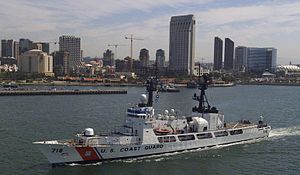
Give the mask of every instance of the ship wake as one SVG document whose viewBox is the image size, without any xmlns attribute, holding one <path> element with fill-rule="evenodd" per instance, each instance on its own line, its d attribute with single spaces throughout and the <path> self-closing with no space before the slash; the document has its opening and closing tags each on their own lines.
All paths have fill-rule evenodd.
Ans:
<svg viewBox="0 0 300 175">
<path fill-rule="evenodd" d="M 292 127 L 279 128 L 273 129 L 271 131 L 269 137 L 274 138 L 279 138 L 289 136 L 296 136 L 300 135 L 300 126 L 294 126 Z"/>
<path fill-rule="evenodd" d="M 75 163 L 67 164 L 65 165 L 69 166 L 98 166 L 102 164 L 102 162 L 98 162 L 94 163 L 82 164 Z"/>
</svg>

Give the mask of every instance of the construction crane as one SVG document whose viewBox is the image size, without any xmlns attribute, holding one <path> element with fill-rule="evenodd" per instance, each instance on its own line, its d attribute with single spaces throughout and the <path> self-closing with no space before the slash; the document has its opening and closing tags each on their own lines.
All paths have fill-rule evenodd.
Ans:
<svg viewBox="0 0 300 175">
<path fill-rule="evenodd" d="M 133 50 L 132 52 L 133 48 L 133 40 L 143 40 L 145 39 L 138 38 L 134 38 L 133 35 L 130 35 L 130 37 L 125 36 L 125 39 L 129 39 L 131 43 L 129 44 L 131 44 L 130 47 L 130 54 L 131 60 L 132 58 L 133 60 L 132 55 Z"/>
<path fill-rule="evenodd" d="M 108 44 L 108 47 L 115 47 L 115 58 L 118 59 L 117 54 L 117 47 L 122 46 L 126 46 L 128 45 L 120 44 Z"/>
</svg>

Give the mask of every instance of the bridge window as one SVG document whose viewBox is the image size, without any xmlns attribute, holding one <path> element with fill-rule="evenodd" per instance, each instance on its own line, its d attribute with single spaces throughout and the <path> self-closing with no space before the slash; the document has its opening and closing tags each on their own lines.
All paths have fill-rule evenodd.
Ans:
<svg viewBox="0 0 300 175">
<path fill-rule="evenodd" d="M 243 130 L 241 129 L 237 129 L 239 130 L 234 130 L 230 131 L 230 135 L 234 135 L 243 134 Z"/>
<path fill-rule="evenodd" d="M 193 135 L 180 135 L 182 136 L 178 136 L 178 138 L 180 141 L 184 141 L 195 140 L 195 136 Z"/>
<path fill-rule="evenodd" d="M 214 133 L 215 137 L 221 137 L 228 136 L 228 132 L 226 131 L 219 131 L 221 132 L 216 132 Z"/>
<path fill-rule="evenodd" d="M 212 134 L 210 133 L 203 133 L 201 134 L 197 134 L 197 138 L 199 139 L 203 139 L 212 138 Z"/>
<path fill-rule="evenodd" d="M 176 138 L 173 136 L 167 136 L 163 137 L 158 137 L 158 141 L 161 143 L 172 142 L 176 142 Z"/>
</svg>

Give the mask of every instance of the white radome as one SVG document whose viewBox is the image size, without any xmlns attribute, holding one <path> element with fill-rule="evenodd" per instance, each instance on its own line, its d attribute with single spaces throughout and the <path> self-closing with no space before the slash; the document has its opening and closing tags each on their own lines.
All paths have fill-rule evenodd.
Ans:
<svg viewBox="0 0 300 175">
<path fill-rule="evenodd" d="M 94 129 L 90 128 L 86 128 L 84 131 L 84 135 L 87 136 L 94 136 Z"/>
<path fill-rule="evenodd" d="M 144 105 L 147 101 L 147 95 L 146 94 L 142 94 L 140 98 L 141 101 Z"/>
</svg>

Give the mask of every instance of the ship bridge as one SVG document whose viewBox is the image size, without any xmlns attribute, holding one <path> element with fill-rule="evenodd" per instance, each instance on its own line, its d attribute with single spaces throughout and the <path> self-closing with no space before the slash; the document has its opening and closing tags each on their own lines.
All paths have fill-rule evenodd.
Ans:
<svg viewBox="0 0 300 175">
<path fill-rule="evenodd" d="M 131 117 L 144 118 L 144 119 L 149 118 L 150 118 L 154 115 L 154 111 L 153 107 L 132 107 L 128 109 L 127 110 L 127 115 Z"/>
<path fill-rule="evenodd" d="M 154 108 L 151 106 L 147 105 L 147 96 L 144 94 L 142 94 L 140 99 L 140 103 L 133 107 L 128 108 L 127 111 L 127 116 L 132 117 L 146 119 L 152 118 L 154 115 Z"/>
</svg>

